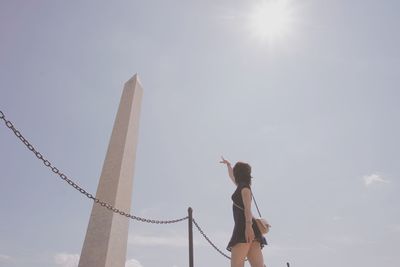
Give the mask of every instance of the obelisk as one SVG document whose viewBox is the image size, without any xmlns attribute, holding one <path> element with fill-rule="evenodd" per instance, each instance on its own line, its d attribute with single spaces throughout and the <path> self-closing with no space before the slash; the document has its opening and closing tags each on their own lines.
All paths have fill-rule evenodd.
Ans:
<svg viewBox="0 0 400 267">
<path fill-rule="evenodd" d="M 96 196 L 99 199 L 125 212 L 130 212 L 133 184 L 134 166 L 136 155 L 139 125 L 139 119 L 143 90 L 136 73 L 132 78 L 125 83 L 109 144 L 98 185 Z M 94 203 L 89 221 L 88 227 L 79 262 L 79 267 L 125 267 L 129 223 L 128 218 L 114 213 L 98 204 Z"/>
</svg>

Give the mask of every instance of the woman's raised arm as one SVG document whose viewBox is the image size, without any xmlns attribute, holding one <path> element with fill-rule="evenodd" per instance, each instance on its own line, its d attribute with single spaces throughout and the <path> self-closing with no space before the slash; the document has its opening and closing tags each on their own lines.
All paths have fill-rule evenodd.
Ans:
<svg viewBox="0 0 400 267">
<path fill-rule="evenodd" d="M 237 185 L 237 184 L 234 177 L 233 173 L 233 169 L 232 168 L 231 163 L 222 156 L 221 155 L 221 159 L 220 163 L 225 164 L 226 164 L 228 170 L 228 174 L 234 184 Z"/>
</svg>

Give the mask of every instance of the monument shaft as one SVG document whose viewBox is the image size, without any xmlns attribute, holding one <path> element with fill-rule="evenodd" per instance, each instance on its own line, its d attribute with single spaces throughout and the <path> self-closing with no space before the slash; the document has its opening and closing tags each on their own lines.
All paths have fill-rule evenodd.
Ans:
<svg viewBox="0 0 400 267">
<path fill-rule="evenodd" d="M 139 126 L 139 117 L 143 90 L 136 74 L 128 81 L 125 84 L 105 159 L 97 190 L 96 197 L 101 200 L 125 212 L 130 212 L 133 184 L 134 166 L 135 160 Z M 79 263 L 79 267 L 124 267 L 126 259 L 127 242 L 129 226 L 129 222 L 128 218 L 114 213 L 94 202 Z"/>
</svg>

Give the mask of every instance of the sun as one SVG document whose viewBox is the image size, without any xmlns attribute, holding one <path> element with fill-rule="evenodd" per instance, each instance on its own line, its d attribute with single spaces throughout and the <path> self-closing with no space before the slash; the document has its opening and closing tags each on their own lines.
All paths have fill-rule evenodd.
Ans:
<svg viewBox="0 0 400 267">
<path fill-rule="evenodd" d="M 248 18 L 248 25 L 250 30 L 254 36 L 262 40 L 274 41 L 283 37 L 287 35 L 290 30 L 291 25 L 292 21 L 292 10 L 290 5 L 289 0 L 264 0 L 259 3 L 253 7 Z"/>
</svg>

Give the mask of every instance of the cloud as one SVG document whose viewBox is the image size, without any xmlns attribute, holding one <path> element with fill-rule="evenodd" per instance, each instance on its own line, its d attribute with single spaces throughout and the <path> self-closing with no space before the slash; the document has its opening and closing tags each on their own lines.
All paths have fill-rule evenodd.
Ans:
<svg viewBox="0 0 400 267">
<path fill-rule="evenodd" d="M 277 257 L 279 256 L 280 257 L 284 255 L 291 255 L 295 253 L 309 253 L 312 251 L 316 251 L 316 248 L 306 245 L 297 246 L 291 245 L 281 245 L 269 244 L 268 247 L 268 254 L 271 256 Z"/>
<path fill-rule="evenodd" d="M 188 247 L 188 235 L 185 233 L 181 233 L 174 231 L 155 235 L 154 236 L 154 232 L 152 235 L 148 234 L 130 234 L 128 238 L 128 244 L 131 245 L 148 247 L 157 246 L 162 246 L 173 247 L 177 248 Z M 195 247 L 205 246 L 207 244 L 201 239 L 195 240 L 192 241 Z M 216 237 L 212 234 L 213 238 Z M 213 241 L 217 241 L 214 238 Z"/>
<path fill-rule="evenodd" d="M 79 255 L 77 254 L 59 253 L 57 253 L 54 257 L 54 261 L 58 266 L 65 267 L 77 267 L 79 262 Z"/>
<path fill-rule="evenodd" d="M 11 257 L 7 255 L 1 254 L 0 255 L 0 263 L 2 262 L 4 262 L 2 263 L 7 262 L 11 260 Z"/>
<path fill-rule="evenodd" d="M 131 259 L 127 261 L 126 262 L 125 267 L 143 267 L 139 261 L 135 259 Z"/>
<path fill-rule="evenodd" d="M 392 224 L 394 225 L 390 225 L 389 228 L 392 232 L 396 233 L 400 233 L 400 224 Z"/>
<path fill-rule="evenodd" d="M 340 221 L 344 219 L 342 218 L 344 217 L 340 216 L 337 215 L 332 218 L 334 221 Z"/>
<path fill-rule="evenodd" d="M 155 246 L 184 247 L 188 246 L 188 238 L 183 236 L 156 236 L 136 235 L 132 235 L 129 239 L 128 243 L 133 245 L 150 246 Z"/>
<path fill-rule="evenodd" d="M 78 254 L 58 253 L 54 256 L 54 261 L 58 266 L 65 267 L 77 267 L 79 263 L 79 261 L 80 255 Z M 126 260 L 125 267 L 143 267 L 139 261 L 135 259 Z M 2 262 L 1 260 L 3 256 L 9 258 L 8 256 L 0 254 L 0 262 Z"/>
<path fill-rule="evenodd" d="M 334 235 L 328 234 L 330 235 L 325 236 L 324 241 L 329 243 L 326 245 L 333 245 L 338 246 L 336 245 L 343 246 L 352 246 L 361 245 L 366 243 L 366 240 L 363 238 L 359 236 L 353 235 L 348 235 L 344 234 L 340 235 Z"/>
<path fill-rule="evenodd" d="M 364 176 L 363 177 L 364 182 L 366 187 L 373 185 L 371 184 L 380 183 L 389 183 L 389 181 L 383 178 L 381 175 L 377 174 L 373 174 Z"/>
</svg>

